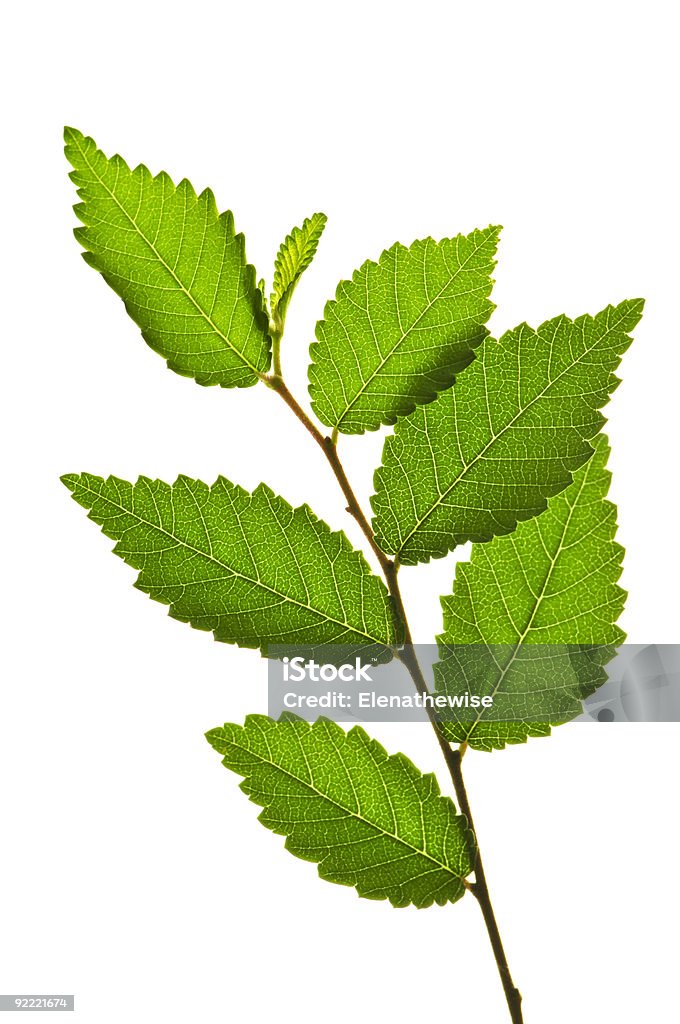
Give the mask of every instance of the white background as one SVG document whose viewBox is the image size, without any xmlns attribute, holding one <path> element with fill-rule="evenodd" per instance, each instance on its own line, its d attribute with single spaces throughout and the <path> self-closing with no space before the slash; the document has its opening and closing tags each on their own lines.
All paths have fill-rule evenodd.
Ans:
<svg viewBox="0 0 680 1024">
<path fill-rule="evenodd" d="M 647 308 L 607 415 L 629 600 L 623 624 L 634 642 L 678 642 L 677 473 L 677 65 L 672 3 L 355 3 L 90 3 L 26 3 L 5 14 L 2 256 L 4 265 L 2 577 L 4 674 L 0 728 L 0 992 L 73 992 L 82 1024 L 295 1020 L 299 1024 L 353 1020 L 506 1022 L 506 1010 L 478 909 L 471 898 L 443 909 L 397 911 L 318 880 L 315 867 L 287 855 L 201 736 L 207 728 L 265 708 L 265 666 L 254 653 L 228 648 L 168 618 L 165 609 L 131 588 L 133 576 L 57 480 L 67 471 L 213 478 L 220 472 L 250 488 L 262 478 L 293 503 L 309 501 L 328 522 L 359 540 L 321 456 L 282 404 L 264 388 L 235 392 L 202 388 L 165 370 L 101 279 L 83 263 L 71 234 L 73 191 L 61 151 L 61 125 L 70 123 L 94 136 L 104 150 L 213 188 L 247 235 L 249 257 L 267 276 L 281 236 L 317 208 L 330 217 L 317 259 L 297 290 L 284 351 L 292 387 L 304 400 L 307 351 L 316 320 L 339 279 L 392 242 L 504 223 L 492 329 L 597 309 L 628 296 L 645 295 Z M 678 1022 L 676 941 L 678 909 L 677 726 L 564 727 L 553 739 L 466 760 L 470 794 L 511 967 L 524 994 L 526 1024 Z M 440 625 L 438 595 L 451 589 L 453 558 L 402 574 L 417 640 L 429 641 Z M 444 777 L 433 739 L 417 726 L 375 727 L 379 739 Z M 374 435 L 341 443 L 364 502 L 382 440 Z"/>
</svg>

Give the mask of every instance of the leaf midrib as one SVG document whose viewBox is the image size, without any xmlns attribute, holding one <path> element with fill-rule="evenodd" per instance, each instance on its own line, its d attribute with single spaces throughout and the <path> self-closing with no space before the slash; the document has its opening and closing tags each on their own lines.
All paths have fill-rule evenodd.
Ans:
<svg viewBox="0 0 680 1024">
<path fill-rule="evenodd" d="M 562 377 L 577 365 L 608 338 L 625 318 L 625 314 L 621 314 L 619 320 L 608 329 L 606 333 L 597 338 L 596 342 L 590 348 L 584 349 L 582 353 L 553 379 L 549 384 L 513 417 L 498 433 L 493 435 L 481 451 L 462 470 L 454 481 L 441 493 L 425 514 L 414 526 L 403 540 L 395 553 L 397 557 L 403 552 L 411 539 L 460 482 L 496 442 L 537 402 L 544 398 L 548 391 L 556 385 Z"/>
<path fill-rule="evenodd" d="M 253 579 L 223 563 L 212 555 L 207 554 L 181 538 L 175 536 L 156 524 L 144 518 L 124 505 L 118 503 L 79 481 L 78 485 L 85 491 L 110 504 L 113 508 L 133 517 L 137 521 L 216 566 L 234 576 L 258 587 L 276 597 L 280 598 L 289 603 L 312 613 L 322 620 L 338 625 L 373 643 L 389 647 L 392 641 L 371 636 L 361 630 L 355 625 L 340 620 L 269 586 L 258 579 Z M 177 586 L 185 586 L 180 582 Z"/>
<path fill-rule="evenodd" d="M 78 140 L 79 150 L 92 174 L 132 225 L 138 235 L 173 279 L 179 288 L 191 302 L 215 333 L 226 345 L 258 378 L 262 378 L 262 373 L 230 340 L 217 326 L 207 312 L 189 291 L 157 249 L 151 240 L 147 238 L 134 218 L 129 213 L 90 161 L 87 152 L 80 145 Z"/>
</svg>

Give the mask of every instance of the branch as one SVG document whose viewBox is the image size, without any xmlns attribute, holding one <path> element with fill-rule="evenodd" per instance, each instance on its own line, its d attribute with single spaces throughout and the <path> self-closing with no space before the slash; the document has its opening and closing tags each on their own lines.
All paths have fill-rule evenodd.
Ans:
<svg viewBox="0 0 680 1024">
<path fill-rule="evenodd" d="M 333 439 L 322 434 L 294 397 L 281 377 L 276 374 L 265 378 L 265 382 L 280 396 L 304 426 L 322 450 L 336 477 L 347 503 L 347 511 L 357 522 L 377 559 L 386 578 L 389 572 L 394 569 L 394 564 L 377 545 L 372 529 L 357 500 L 340 461 L 336 445 Z"/>
<path fill-rule="evenodd" d="M 379 563 L 394 604 L 395 611 L 403 631 L 404 645 L 397 655 L 409 672 L 419 694 L 424 696 L 429 690 L 415 651 L 398 581 L 398 566 L 377 545 L 372 529 L 353 491 L 338 455 L 335 431 L 333 437 L 324 436 L 299 404 L 286 385 L 277 366 L 274 375 L 263 378 L 266 384 L 278 393 L 318 444 L 330 465 L 347 502 L 347 510 L 360 527 Z M 520 993 L 513 982 L 491 901 L 478 845 L 474 863 L 475 882 L 466 884 L 479 903 L 487 930 L 506 998 L 512 1024 L 523 1024 Z M 476 833 L 461 768 L 461 762 L 465 747 L 454 750 L 443 733 L 433 708 L 427 707 L 427 713 L 446 762 L 454 787 L 459 807 L 476 838 Z"/>
</svg>

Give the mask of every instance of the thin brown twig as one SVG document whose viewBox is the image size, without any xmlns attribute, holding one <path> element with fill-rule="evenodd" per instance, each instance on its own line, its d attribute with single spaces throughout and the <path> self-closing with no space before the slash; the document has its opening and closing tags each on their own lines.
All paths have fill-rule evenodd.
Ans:
<svg viewBox="0 0 680 1024">
<path fill-rule="evenodd" d="M 353 491 L 339 457 L 335 438 L 324 435 L 301 407 L 286 385 L 277 366 L 277 372 L 263 379 L 267 385 L 277 392 L 321 448 L 341 488 L 346 501 L 347 512 L 354 518 L 367 540 L 383 572 L 403 636 L 403 646 L 397 655 L 409 672 L 418 692 L 422 696 L 430 692 L 415 651 L 398 581 L 398 566 L 378 546 L 372 529 Z M 477 844 L 474 863 L 475 882 L 471 883 L 464 879 L 464 885 L 476 898 L 480 906 L 504 991 L 512 1024 L 523 1024 L 520 993 L 513 982 L 492 904 L 480 852 Z M 433 708 L 427 705 L 427 713 L 446 762 L 453 784 L 459 807 L 475 837 L 476 833 L 461 767 L 462 758 L 467 748 L 467 742 L 454 750 L 443 733 Z"/>
</svg>

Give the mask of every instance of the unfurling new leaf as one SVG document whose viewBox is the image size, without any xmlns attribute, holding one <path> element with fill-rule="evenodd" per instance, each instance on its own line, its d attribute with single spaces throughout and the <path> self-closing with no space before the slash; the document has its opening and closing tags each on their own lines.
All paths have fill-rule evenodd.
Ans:
<svg viewBox="0 0 680 1024">
<path fill-rule="evenodd" d="M 471 559 L 457 566 L 453 596 L 443 598 L 444 632 L 439 638 L 441 661 L 434 671 L 438 690 L 443 693 L 471 692 L 494 697 L 492 709 L 480 709 L 476 717 L 443 723 L 447 739 L 489 751 L 549 733 L 551 724 L 559 724 L 582 714 L 582 701 L 607 680 L 604 668 L 625 636 L 615 623 L 624 607 L 625 593 L 617 583 L 622 570 L 623 548 L 615 541 L 616 507 L 606 499 L 611 476 L 606 468 L 608 449 L 605 437 L 598 437 L 594 456 L 576 473 L 571 486 L 550 500 L 543 514 L 519 525 L 513 535 L 497 537 L 488 544 L 474 545 Z"/>
<path fill-rule="evenodd" d="M 335 299 L 328 302 L 316 332 L 318 341 L 311 345 L 310 394 L 314 411 L 324 424 L 343 433 L 357 434 L 393 423 L 422 403 L 431 402 L 473 359 L 474 351 L 488 333 L 484 327 L 494 307 L 489 299 L 499 227 L 491 227 L 437 242 L 430 238 L 415 242 L 408 248 L 398 243 L 383 253 L 378 262 L 366 261 L 351 279 L 338 284 Z"/>
<path fill-rule="evenodd" d="M 372 500 L 376 538 L 383 550 L 409 565 L 441 556 L 466 541 L 482 542 L 514 530 L 518 522 L 542 513 L 548 498 L 567 487 L 574 471 L 588 459 L 593 450 L 590 442 L 605 422 L 600 411 L 619 382 L 614 372 L 631 341 L 629 333 L 641 318 L 642 300 L 629 300 L 593 316 L 584 316 L 572 321 L 562 315 L 534 330 L 524 324 L 495 341 L 490 337 L 453 388 L 400 422 L 385 443 L 382 467 L 376 472 L 376 492 Z"/>
<path fill-rule="evenodd" d="M 138 324 L 147 343 L 167 360 L 168 366 L 179 374 L 193 377 L 199 384 L 244 387 L 255 384 L 269 367 L 271 345 L 262 295 L 255 282 L 255 271 L 246 261 L 244 235 L 235 233 L 232 213 L 218 214 L 213 194 L 207 189 L 198 196 L 186 178 L 176 187 L 165 172 L 153 177 L 143 164 L 131 170 L 118 154 L 109 160 L 91 140 L 74 129 L 65 129 L 66 155 L 75 170 L 71 174 L 81 201 L 74 209 L 84 226 L 75 231 L 88 263 L 99 271 L 124 302 L 129 315 Z"/>
<path fill-rule="evenodd" d="M 63 482 L 107 536 L 117 541 L 114 552 L 140 572 L 135 586 L 170 607 L 170 616 L 213 633 L 216 639 L 267 652 L 268 645 L 293 644 L 314 649 L 323 645 L 353 645 L 377 659 L 387 659 L 397 636 L 385 584 L 373 575 L 362 554 L 353 550 L 343 532 L 333 532 L 305 506 L 294 508 L 262 484 L 252 494 L 220 477 L 212 487 L 181 475 L 173 485 L 142 477 L 135 483 L 83 474 L 63 476 Z"/>
<path fill-rule="evenodd" d="M 206 738 L 223 757 L 223 765 L 245 778 L 240 788 L 264 810 L 259 819 L 264 826 L 285 837 L 287 850 L 302 859 L 317 862 L 321 878 L 356 888 L 360 896 L 372 899 L 387 899 L 396 907 L 441 905 L 458 900 L 464 893 L 463 879 L 473 870 L 474 843 L 465 818 L 459 815 L 450 799 L 441 795 L 434 774 L 423 775 L 403 754 L 390 755 L 358 726 L 345 733 L 337 724 L 323 719 L 311 724 L 297 720 L 274 721 L 262 716 L 249 716 L 244 726 L 227 724 L 208 733 Z"/>
<path fill-rule="evenodd" d="M 290 300 L 300 278 L 305 269 L 311 264 L 327 219 L 323 213 L 316 213 L 304 221 L 301 227 L 295 227 L 281 245 L 276 258 L 273 290 L 270 300 L 271 315 L 274 323 L 283 325 Z"/>
</svg>

